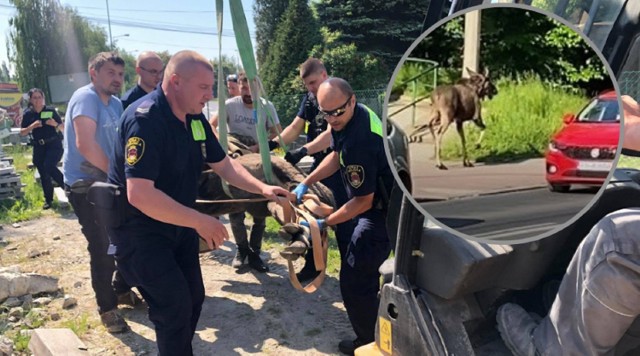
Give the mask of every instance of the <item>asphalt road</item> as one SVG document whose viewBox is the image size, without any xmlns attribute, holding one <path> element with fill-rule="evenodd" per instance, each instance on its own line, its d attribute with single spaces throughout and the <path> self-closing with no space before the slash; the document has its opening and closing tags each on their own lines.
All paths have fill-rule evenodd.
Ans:
<svg viewBox="0 0 640 356">
<path fill-rule="evenodd" d="M 462 233 L 478 238 L 499 241 L 514 241 L 543 234 L 566 223 L 592 201 L 597 190 L 593 188 L 574 188 L 568 193 L 553 193 L 544 188 L 490 195 L 464 199 L 458 199 L 437 202 L 421 203 L 426 212 L 433 216 L 440 222 Z"/>
</svg>

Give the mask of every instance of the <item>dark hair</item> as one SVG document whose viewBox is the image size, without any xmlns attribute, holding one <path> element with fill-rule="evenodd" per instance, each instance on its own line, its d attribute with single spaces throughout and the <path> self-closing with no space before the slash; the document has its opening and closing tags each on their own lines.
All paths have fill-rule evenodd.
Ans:
<svg viewBox="0 0 640 356">
<path fill-rule="evenodd" d="M 324 64 L 319 60 L 315 58 L 310 58 L 300 65 L 300 75 L 302 79 L 303 79 L 313 74 L 318 74 L 326 71 Z"/>
<path fill-rule="evenodd" d="M 245 72 L 239 72 L 237 75 L 237 81 L 240 82 L 248 82 L 248 79 Z"/>
<path fill-rule="evenodd" d="M 236 74 L 229 74 L 226 79 L 227 82 L 232 82 L 237 83 L 238 81 L 238 75 Z"/>
<path fill-rule="evenodd" d="M 29 100 L 30 98 L 31 100 L 32 95 L 37 92 L 38 94 L 39 92 L 42 96 L 44 100 L 45 96 L 45 95 L 42 89 L 37 88 L 33 88 L 28 91 Z M 28 108 L 30 108 L 33 106 L 31 102 L 29 101 L 28 104 Z"/>
<path fill-rule="evenodd" d="M 99 71 L 104 64 L 111 61 L 114 65 L 125 66 L 125 62 L 124 59 L 114 52 L 100 52 L 94 56 L 89 60 L 88 67 L 89 70 L 93 69 Z"/>
</svg>

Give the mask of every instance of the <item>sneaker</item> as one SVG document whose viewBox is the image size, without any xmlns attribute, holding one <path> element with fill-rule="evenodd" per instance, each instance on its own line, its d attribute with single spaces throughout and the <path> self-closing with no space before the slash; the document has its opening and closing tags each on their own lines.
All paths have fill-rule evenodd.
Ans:
<svg viewBox="0 0 640 356">
<path fill-rule="evenodd" d="M 134 307 L 143 303 L 143 301 L 138 297 L 136 293 L 131 290 L 128 290 L 130 291 L 120 294 L 117 295 L 117 299 L 118 305 L 128 305 Z"/>
<path fill-rule="evenodd" d="M 268 267 L 260 257 L 258 252 L 252 252 L 248 254 L 249 265 L 250 267 L 257 271 L 262 273 L 270 271 Z"/>
<path fill-rule="evenodd" d="M 51 207 L 51 203 L 49 202 L 45 202 L 45 203 L 42 208 L 44 210 L 50 209 Z"/>
<path fill-rule="evenodd" d="M 533 343 L 533 332 L 538 324 L 530 314 L 518 305 L 511 303 L 507 303 L 498 308 L 496 317 L 497 321 L 497 327 L 505 344 L 515 356 L 536 356 L 536 349 Z"/>
<path fill-rule="evenodd" d="M 246 250 L 242 249 L 237 249 L 236 255 L 235 256 L 232 261 L 232 267 L 236 268 L 240 268 L 245 262 L 247 258 L 248 253 Z"/>
<path fill-rule="evenodd" d="M 101 321 L 109 333 L 120 333 L 125 332 L 129 330 L 129 328 L 126 322 L 122 316 L 114 309 L 110 311 L 100 314 Z"/>
<path fill-rule="evenodd" d="M 356 349 L 359 347 L 364 345 L 365 344 L 358 339 L 354 339 L 356 340 L 343 340 L 339 342 L 338 347 L 340 352 L 347 355 L 354 355 Z"/>
</svg>

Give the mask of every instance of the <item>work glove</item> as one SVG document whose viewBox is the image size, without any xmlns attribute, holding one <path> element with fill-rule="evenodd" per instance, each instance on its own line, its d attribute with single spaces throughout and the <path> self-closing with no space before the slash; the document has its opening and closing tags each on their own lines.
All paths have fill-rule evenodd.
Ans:
<svg viewBox="0 0 640 356">
<path fill-rule="evenodd" d="M 316 221 L 320 230 L 323 230 L 326 226 L 325 219 L 316 219 Z M 302 220 L 299 224 L 308 228 L 310 228 L 310 226 L 309 222 Z"/>
<path fill-rule="evenodd" d="M 307 155 L 307 148 L 305 147 L 300 147 L 300 148 L 293 150 L 290 151 L 285 154 L 285 160 L 292 164 L 292 165 L 296 165 L 299 161 Z"/>
<path fill-rule="evenodd" d="M 308 190 L 308 186 L 303 183 L 300 183 L 293 191 L 293 192 L 296 196 L 296 202 L 297 204 L 301 204 L 302 203 L 302 199 L 304 195 Z"/>
<path fill-rule="evenodd" d="M 268 142 L 269 151 L 272 151 L 280 146 L 278 142 L 271 140 Z"/>
</svg>

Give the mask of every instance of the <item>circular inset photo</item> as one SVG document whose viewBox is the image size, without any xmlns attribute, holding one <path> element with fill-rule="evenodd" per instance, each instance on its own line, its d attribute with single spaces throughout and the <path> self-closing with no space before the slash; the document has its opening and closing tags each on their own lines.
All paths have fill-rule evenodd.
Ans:
<svg viewBox="0 0 640 356">
<path fill-rule="evenodd" d="M 500 243 L 522 243 L 546 237 L 576 219 L 595 202 L 614 169 L 621 141 L 621 118 L 617 85 L 607 62 L 589 39 L 569 26 L 565 20 L 528 7 L 513 5 L 496 5 L 442 20 L 420 36 L 398 64 L 387 91 L 384 121 L 404 133 L 408 147 L 411 187 L 405 187 L 417 206 L 435 223 L 454 230 L 467 238 Z"/>
</svg>

